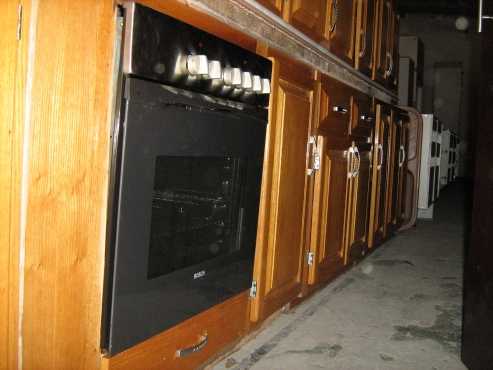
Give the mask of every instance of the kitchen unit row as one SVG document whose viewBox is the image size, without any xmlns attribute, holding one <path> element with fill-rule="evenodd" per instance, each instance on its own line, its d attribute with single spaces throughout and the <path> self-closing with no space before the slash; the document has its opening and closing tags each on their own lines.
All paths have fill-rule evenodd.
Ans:
<svg viewBox="0 0 493 370">
<path fill-rule="evenodd" d="M 109 369 L 157 369 L 165 365 L 170 369 L 194 368 L 213 358 L 253 330 L 274 313 L 301 300 L 322 287 L 393 235 L 405 220 L 405 173 L 409 135 L 407 129 L 407 114 L 392 105 L 375 99 L 286 56 L 278 51 L 258 42 L 257 53 L 272 60 L 271 91 L 260 195 L 259 214 L 251 288 L 137 345 L 111 355 L 104 360 Z"/>
<path fill-rule="evenodd" d="M 19 65 L 16 89 L 30 98 L 17 101 L 30 104 L 19 110 L 28 114 L 22 125 L 14 126 L 12 174 L 16 176 L 8 203 L 14 220 L 18 211 L 24 218 L 21 238 L 11 237 L 7 270 L 10 280 L 22 282 L 22 290 L 13 283 L 7 308 L 17 320 L 9 321 L 6 367 L 18 368 L 20 358 L 24 368 L 143 369 L 193 369 L 223 353 L 276 312 L 307 297 L 393 235 L 405 218 L 407 185 L 406 172 L 410 136 L 407 127 L 407 114 L 394 106 L 397 47 L 395 5 L 392 1 L 276 1 L 271 8 L 282 18 L 354 68 L 381 84 L 388 99 L 377 99 L 326 74 L 254 39 L 214 18 L 178 1 L 145 0 L 141 3 L 272 60 L 270 94 L 251 288 L 140 343 L 112 356 L 104 351 L 100 332 L 103 325 L 105 266 L 109 230 L 107 225 L 111 156 L 115 134 L 112 130 L 117 99 L 115 66 L 120 60 L 117 29 L 123 26 L 112 1 L 88 1 L 76 5 L 61 3 L 25 3 L 15 61 Z M 212 114 L 228 114 L 228 109 L 218 110 L 204 103 Z M 129 85 L 130 94 L 139 93 L 140 81 Z M 29 202 L 18 202 L 21 186 Z M 52 27 L 54 18 L 63 20 L 57 30 Z M 162 66 L 154 65 L 152 73 L 163 73 Z M 17 333 L 22 333 L 22 347 L 17 346 Z M 16 230 L 15 220 L 7 226 Z"/>
</svg>

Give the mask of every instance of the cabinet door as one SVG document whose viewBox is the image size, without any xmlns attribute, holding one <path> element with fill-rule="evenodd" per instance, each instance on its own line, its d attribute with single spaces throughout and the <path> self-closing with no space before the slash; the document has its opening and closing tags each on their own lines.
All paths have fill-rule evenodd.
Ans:
<svg viewBox="0 0 493 370">
<path fill-rule="evenodd" d="M 317 131 L 324 135 L 342 138 L 346 138 L 349 134 L 349 129 L 351 118 L 351 101 L 354 90 L 349 87 L 335 80 L 323 75 L 320 84 L 320 99 L 319 97 L 320 110 Z"/>
<path fill-rule="evenodd" d="M 318 142 L 321 163 L 320 170 L 315 173 L 315 180 L 313 202 L 310 251 L 312 255 L 313 263 L 309 266 L 308 283 L 312 285 L 324 282 L 335 276 L 344 266 L 344 253 L 346 249 L 348 229 L 348 222 L 350 207 L 352 156 L 348 146 L 343 143 L 332 140 L 327 136 L 320 136 Z"/>
<path fill-rule="evenodd" d="M 371 77 L 373 68 L 374 58 L 373 48 L 376 22 L 376 0 L 358 0 L 358 5 L 355 47 L 355 67 L 365 74 Z"/>
<path fill-rule="evenodd" d="M 393 30 L 392 26 L 393 8 L 390 0 L 377 0 L 377 26 L 375 50 L 375 56 L 374 79 L 382 83 L 386 83 L 390 75 L 393 61 L 391 51 L 393 46 L 392 39 Z"/>
<path fill-rule="evenodd" d="M 289 0 L 284 11 L 284 19 L 298 29 L 307 35 L 315 41 L 327 46 L 328 39 L 327 34 L 327 0 L 312 0 L 308 1 L 304 0 Z"/>
<path fill-rule="evenodd" d="M 402 180 L 403 175 L 402 158 L 403 151 L 402 138 L 402 122 L 399 120 L 392 122 L 392 146 L 391 151 L 390 172 L 392 175 L 389 180 L 391 192 L 390 191 L 388 202 L 389 226 L 391 230 L 395 230 L 398 226 L 400 208 L 399 204 L 401 196 Z"/>
<path fill-rule="evenodd" d="M 252 320 L 256 321 L 279 309 L 298 296 L 301 290 L 303 265 L 307 251 L 306 244 L 305 227 L 308 181 L 307 171 L 308 161 L 308 137 L 311 129 L 313 92 L 313 72 L 292 62 L 275 58 L 272 84 L 271 111 L 264 168 L 261 198 L 259 229 L 254 271 L 254 279 L 257 283 L 258 294 L 252 305 Z"/>
<path fill-rule="evenodd" d="M 391 129 L 391 114 L 387 107 L 378 104 L 376 110 L 377 116 L 376 121 L 375 136 L 373 148 L 372 193 L 370 211 L 370 223 L 369 248 L 374 247 L 385 240 L 387 233 L 387 195 L 390 165 L 389 161 L 390 155 L 389 149 Z"/>
<path fill-rule="evenodd" d="M 399 66 L 399 25 L 400 19 L 396 12 L 395 5 L 393 5 L 392 9 L 391 18 L 392 22 L 391 35 L 391 58 L 392 62 L 390 68 L 390 73 L 389 77 L 390 85 L 389 87 L 394 90 L 396 90 L 398 86 Z"/>
<path fill-rule="evenodd" d="M 280 16 L 282 15 L 282 11 L 284 0 L 256 0 L 257 2 L 261 4 L 274 13 Z"/>
<path fill-rule="evenodd" d="M 349 236 L 347 246 L 345 253 L 345 264 L 364 255 L 368 248 L 368 227 L 370 204 L 370 195 L 371 173 L 372 165 L 371 161 L 372 157 L 371 148 L 370 144 L 365 144 L 358 146 L 353 144 L 353 167 L 351 185 L 351 206 Z"/>
<path fill-rule="evenodd" d="M 328 26 L 330 38 L 330 51 L 342 59 L 351 64 L 353 64 L 355 55 L 354 54 L 355 29 L 356 21 L 357 0 L 329 0 L 329 22 Z"/>
<path fill-rule="evenodd" d="M 375 117 L 371 107 L 372 106 L 370 97 L 362 93 L 354 92 L 351 99 L 351 117 L 350 130 L 349 134 L 354 141 L 367 143 L 372 136 L 374 128 Z"/>
</svg>

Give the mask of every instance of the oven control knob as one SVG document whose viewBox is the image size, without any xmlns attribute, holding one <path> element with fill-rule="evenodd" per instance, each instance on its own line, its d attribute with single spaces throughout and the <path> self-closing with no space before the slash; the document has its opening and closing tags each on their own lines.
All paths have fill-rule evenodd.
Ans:
<svg viewBox="0 0 493 370">
<path fill-rule="evenodd" d="M 225 68 L 223 72 L 223 80 L 226 85 L 239 86 L 241 86 L 242 82 L 242 76 L 241 69 L 239 68 Z"/>
<path fill-rule="evenodd" d="M 249 72 L 242 72 L 242 88 L 246 90 L 251 90 L 253 87 L 252 74 Z"/>
<path fill-rule="evenodd" d="M 187 66 L 188 72 L 192 75 L 208 75 L 209 73 L 209 68 L 208 59 L 206 55 L 189 55 L 187 58 Z"/>
<path fill-rule="evenodd" d="M 220 61 L 215 60 L 211 60 L 208 65 L 209 73 L 209 78 L 212 79 L 221 79 L 222 77 L 222 67 Z"/>
<path fill-rule="evenodd" d="M 261 77 L 257 75 L 254 75 L 252 81 L 252 88 L 253 92 L 258 93 L 259 93 L 263 90 L 262 89 Z"/>
<path fill-rule="evenodd" d="M 271 90 L 270 85 L 270 80 L 265 78 L 263 78 L 261 82 L 262 88 L 261 93 L 264 94 L 270 94 Z"/>
</svg>

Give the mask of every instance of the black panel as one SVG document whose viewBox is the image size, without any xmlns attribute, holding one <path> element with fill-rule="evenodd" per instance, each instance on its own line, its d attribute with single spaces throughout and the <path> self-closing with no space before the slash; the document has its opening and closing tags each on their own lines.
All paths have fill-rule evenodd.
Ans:
<svg viewBox="0 0 493 370">
<path fill-rule="evenodd" d="M 130 60 L 130 64 L 124 72 L 161 82 L 170 85 L 213 95 L 264 107 L 268 105 L 269 96 L 250 93 L 243 93 L 225 86 L 218 80 L 205 80 L 186 74 L 186 56 L 191 55 L 204 54 L 211 60 L 219 60 L 224 67 L 236 67 L 268 79 L 271 77 L 271 65 L 270 61 L 251 52 L 164 14 L 135 3 L 133 14 L 133 25 L 132 32 L 126 32 L 126 41 L 125 60 Z"/>
</svg>

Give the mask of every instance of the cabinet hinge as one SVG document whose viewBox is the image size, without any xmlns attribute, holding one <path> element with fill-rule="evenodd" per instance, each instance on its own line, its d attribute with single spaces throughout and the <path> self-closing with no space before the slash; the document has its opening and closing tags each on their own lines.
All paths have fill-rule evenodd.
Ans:
<svg viewBox="0 0 493 370">
<path fill-rule="evenodd" d="M 320 170 L 321 164 L 321 158 L 317 145 L 317 137 L 315 136 L 309 136 L 308 142 L 308 146 L 312 146 L 311 157 L 311 167 L 307 169 L 307 174 L 310 176 L 314 174 L 314 172 Z"/>
<path fill-rule="evenodd" d="M 16 37 L 18 41 L 20 41 L 22 36 L 22 24 L 23 12 L 23 8 L 22 4 L 19 4 L 18 6 L 17 19 L 17 26 Z"/>
<path fill-rule="evenodd" d="M 252 298 L 256 298 L 257 296 L 257 282 L 254 280 L 253 280 L 251 285 L 250 292 L 250 297 Z"/>
<path fill-rule="evenodd" d="M 309 252 L 308 255 L 307 262 L 309 266 L 315 265 L 314 264 L 315 258 L 315 254 L 313 252 Z"/>
</svg>

